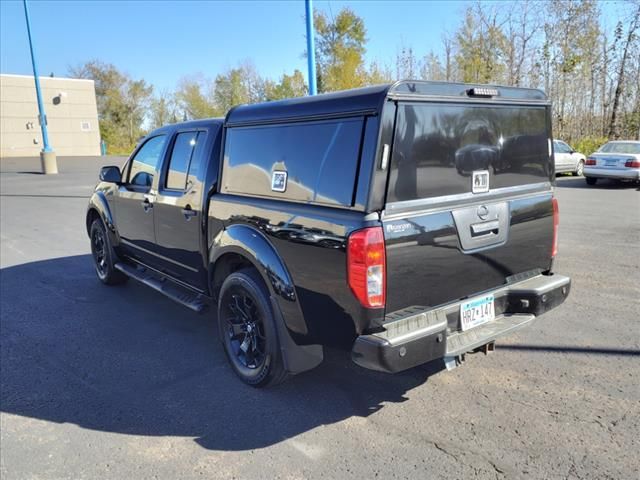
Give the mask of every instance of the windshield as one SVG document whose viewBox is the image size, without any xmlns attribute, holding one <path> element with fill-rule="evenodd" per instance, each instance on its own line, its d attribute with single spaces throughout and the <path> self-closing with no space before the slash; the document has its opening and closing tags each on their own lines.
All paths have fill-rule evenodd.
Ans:
<svg viewBox="0 0 640 480">
<path fill-rule="evenodd" d="M 607 153 L 632 154 L 640 154 L 640 143 L 628 142 L 614 142 L 608 143 L 601 147 L 600 152 Z"/>
</svg>

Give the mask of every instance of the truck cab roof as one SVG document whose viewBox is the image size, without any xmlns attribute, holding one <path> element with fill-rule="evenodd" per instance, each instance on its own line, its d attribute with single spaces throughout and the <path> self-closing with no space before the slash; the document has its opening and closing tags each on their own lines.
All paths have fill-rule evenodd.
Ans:
<svg viewBox="0 0 640 480">
<path fill-rule="evenodd" d="M 177 130 L 205 128 L 216 125 L 222 125 L 224 122 L 224 118 L 220 117 L 215 118 L 199 119 L 175 123 L 166 125 L 152 131 L 146 136 L 152 135 L 172 133 Z"/>
</svg>

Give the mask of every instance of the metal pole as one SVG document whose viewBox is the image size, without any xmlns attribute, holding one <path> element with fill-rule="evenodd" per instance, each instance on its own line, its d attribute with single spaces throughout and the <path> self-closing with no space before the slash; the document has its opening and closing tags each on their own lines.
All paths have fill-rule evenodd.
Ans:
<svg viewBox="0 0 640 480">
<path fill-rule="evenodd" d="M 316 84 L 315 48 L 314 43 L 314 24 L 312 0 L 305 0 L 306 20 L 307 46 L 308 71 L 309 91 L 309 95 L 317 95 Z"/>
<path fill-rule="evenodd" d="M 27 0 L 23 0 L 30 50 L 35 84 L 41 130 L 42 131 L 43 147 L 42 151 L 40 155 L 42 165 L 43 173 L 57 173 L 57 166 L 55 154 L 49 143 L 46 115 L 42 98 L 40 84 L 32 38 L 31 31 L 30 18 Z"/>
</svg>

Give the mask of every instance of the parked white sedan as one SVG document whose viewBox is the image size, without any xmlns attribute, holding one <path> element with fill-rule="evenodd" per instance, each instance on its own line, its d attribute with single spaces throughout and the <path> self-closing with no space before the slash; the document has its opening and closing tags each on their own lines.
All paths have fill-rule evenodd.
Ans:
<svg viewBox="0 0 640 480">
<path fill-rule="evenodd" d="M 573 173 L 573 175 L 578 176 L 582 175 L 586 159 L 584 155 L 576 151 L 566 143 L 560 140 L 554 140 L 554 151 L 555 173 Z"/>
<path fill-rule="evenodd" d="M 584 170 L 584 175 L 588 185 L 595 185 L 599 178 L 607 178 L 619 180 L 633 181 L 640 182 L 640 141 L 611 141 L 602 146 L 587 158 Z"/>
</svg>

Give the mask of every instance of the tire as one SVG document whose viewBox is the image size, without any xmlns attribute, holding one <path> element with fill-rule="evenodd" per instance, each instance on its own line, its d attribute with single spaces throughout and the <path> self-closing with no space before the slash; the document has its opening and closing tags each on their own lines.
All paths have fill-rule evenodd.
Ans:
<svg viewBox="0 0 640 480">
<path fill-rule="evenodd" d="M 596 184 L 598 179 L 593 177 L 585 177 L 586 184 L 592 186 Z"/>
<path fill-rule="evenodd" d="M 275 385 L 284 381 L 288 376 L 284 366 L 280 350 L 275 318 L 272 311 L 269 294 L 258 272 L 252 269 L 243 269 L 229 275 L 223 283 L 218 298 L 218 323 L 220 338 L 227 358 L 236 375 L 246 384 L 258 388 Z"/>
<path fill-rule="evenodd" d="M 580 160 L 578 163 L 577 167 L 576 165 L 576 169 L 573 173 L 574 176 L 581 176 L 583 175 L 584 165 L 584 161 Z"/>
<path fill-rule="evenodd" d="M 115 255 L 111 246 L 107 232 L 101 219 L 97 218 L 93 220 L 90 229 L 90 233 L 91 251 L 96 273 L 100 281 L 107 285 L 115 285 L 124 283 L 129 279 L 125 274 L 115 269 L 114 264 Z"/>
</svg>

